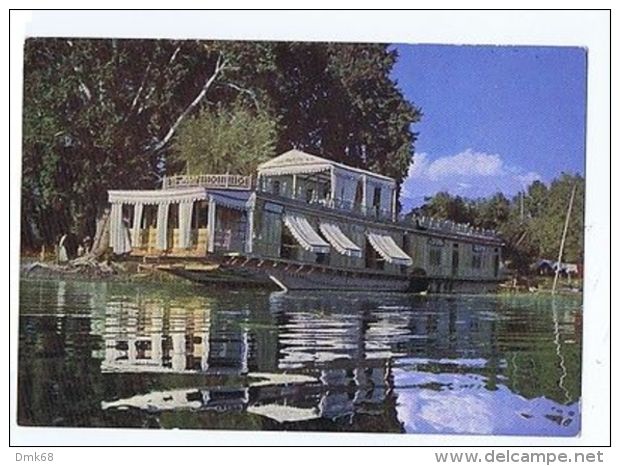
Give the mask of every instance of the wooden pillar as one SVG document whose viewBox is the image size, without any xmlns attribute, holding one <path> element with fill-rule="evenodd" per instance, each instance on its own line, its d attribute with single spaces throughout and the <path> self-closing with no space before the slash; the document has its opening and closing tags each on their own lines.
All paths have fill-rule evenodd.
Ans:
<svg viewBox="0 0 620 466">
<path fill-rule="evenodd" d="M 208 206 L 208 226 L 207 224 L 208 231 L 207 238 L 208 236 L 207 247 L 207 251 L 211 253 L 215 252 L 215 246 L 214 244 L 215 240 L 216 206 L 214 199 L 210 196 Z"/>
<path fill-rule="evenodd" d="M 247 211 L 247 223 L 246 230 L 245 249 L 246 253 L 251 254 L 253 251 L 253 236 L 254 226 L 255 204 L 256 199 L 254 195 L 251 200 L 250 206 Z"/>
<path fill-rule="evenodd" d="M 294 174 L 292 176 L 292 196 L 295 200 L 297 197 L 297 176 L 298 175 Z"/>
<path fill-rule="evenodd" d="M 392 221 L 396 221 L 397 215 L 396 209 L 397 205 L 396 188 L 392 187 L 391 211 L 391 213 Z"/>
<path fill-rule="evenodd" d="M 367 182 L 367 175 L 365 174 L 363 175 L 362 176 L 362 211 L 365 215 L 367 212 Z"/>
<path fill-rule="evenodd" d="M 330 169 L 330 184 L 331 182 L 330 191 L 330 203 L 333 208 L 334 206 L 335 197 L 336 183 L 336 174 L 333 166 L 331 166 Z"/>
</svg>

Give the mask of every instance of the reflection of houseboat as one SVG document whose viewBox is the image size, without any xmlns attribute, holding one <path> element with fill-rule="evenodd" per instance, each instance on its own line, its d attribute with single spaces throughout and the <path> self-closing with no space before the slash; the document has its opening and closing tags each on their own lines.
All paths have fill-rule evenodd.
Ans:
<svg viewBox="0 0 620 466">
<path fill-rule="evenodd" d="M 225 175 L 178 176 L 164 179 L 162 190 L 144 191 L 109 191 L 110 212 L 110 243 L 115 253 L 156 261 L 162 269 L 196 281 L 259 284 L 271 281 L 285 289 L 385 290 L 484 291 L 492 289 L 499 278 L 501 240 L 492 232 L 427 218 L 399 219 L 397 213 L 397 191 L 394 179 L 293 150 L 260 165 L 256 180 L 249 176 Z"/>
</svg>

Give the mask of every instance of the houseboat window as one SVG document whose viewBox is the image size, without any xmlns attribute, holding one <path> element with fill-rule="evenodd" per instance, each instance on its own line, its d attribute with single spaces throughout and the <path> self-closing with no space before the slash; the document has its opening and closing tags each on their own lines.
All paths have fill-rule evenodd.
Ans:
<svg viewBox="0 0 620 466">
<path fill-rule="evenodd" d="M 280 257 L 284 259 L 297 260 L 297 254 L 298 246 L 296 241 L 292 235 L 287 228 L 282 228 L 281 236 L 281 240 Z"/>
<path fill-rule="evenodd" d="M 272 184 L 272 193 L 275 195 L 280 195 L 281 189 L 280 181 L 278 180 L 274 180 Z"/>
<path fill-rule="evenodd" d="M 413 256 L 411 249 L 411 244 L 410 237 L 408 233 L 404 233 L 403 236 L 403 249 L 409 256 Z"/>
<path fill-rule="evenodd" d="M 374 188 L 373 199 L 373 208 L 378 212 L 379 209 L 381 204 L 381 189 L 380 187 L 376 187 Z"/>
<path fill-rule="evenodd" d="M 230 209 L 223 206 L 216 209 L 216 222 L 214 244 L 216 248 L 224 250 L 241 250 L 244 246 L 247 220 L 245 212 L 242 212 L 235 209 Z"/>
<path fill-rule="evenodd" d="M 192 211 L 192 229 L 203 229 L 207 228 L 208 220 L 208 201 L 199 201 L 194 204 Z"/>
<path fill-rule="evenodd" d="M 156 227 L 158 205 L 148 204 L 143 206 L 142 227 L 143 229 L 152 228 Z"/>
<path fill-rule="evenodd" d="M 482 267 L 482 256 L 480 253 L 474 252 L 472 256 L 472 268 L 477 269 L 483 268 Z"/>
<path fill-rule="evenodd" d="M 494 276 L 497 277 L 498 277 L 499 273 L 500 259 L 499 255 L 499 251 L 496 247 L 495 251 L 493 267 L 494 265 Z"/>
<path fill-rule="evenodd" d="M 429 250 L 429 264 L 430 266 L 434 266 L 436 267 L 441 265 L 442 261 L 442 248 L 438 246 L 432 246 Z"/>
<path fill-rule="evenodd" d="M 179 233 L 174 232 L 179 228 L 179 203 L 173 203 L 169 205 L 167 228 L 168 243 L 168 247 L 171 248 L 177 247 L 178 239 L 174 237 Z"/>
<path fill-rule="evenodd" d="M 170 231 L 179 227 L 179 204 L 177 203 L 171 203 L 170 206 L 168 216 L 168 231 Z"/>
<path fill-rule="evenodd" d="M 456 275 L 458 271 L 459 265 L 459 247 L 458 243 L 453 243 L 452 262 L 452 267 L 451 269 L 452 275 Z"/>
<path fill-rule="evenodd" d="M 317 253 L 316 256 L 315 262 L 318 264 L 324 265 L 328 265 L 329 264 L 329 260 L 330 258 L 329 253 Z"/>
<path fill-rule="evenodd" d="M 385 261 L 375 250 L 368 240 L 366 240 L 365 249 L 365 267 L 371 269 L 384 270 L 385 266 Z"/>
<path fill-rule="evenodd" d="M 357 184 L 355 196 L 355 206 L 358 207 L 362 205 L 363 203 L 363 181 L 359 180 Z"/>
</svg>

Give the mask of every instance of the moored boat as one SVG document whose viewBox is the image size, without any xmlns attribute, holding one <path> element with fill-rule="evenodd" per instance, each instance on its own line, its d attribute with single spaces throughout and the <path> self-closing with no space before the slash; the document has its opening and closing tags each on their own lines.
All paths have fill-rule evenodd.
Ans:
<svg viewBox="0 0 620 466">
<path fill-rule="evenodd" d="M 259 166 L 257 176 L 225 175 L 174 176 L 163 179 L 162 190 L 109 190 L 110 211 L 109 238 L 114 254 L 152 262 L 160 269 L 202 283 L 225 283 L 229 285 L 264 285 L 272 283 L 285 290 L 309 290 L 313 289 L 379 291 L 479 292 L 493 291 L 500 279 L 501 241 L 495 232 L 424 217 L 401 218 L 397 213 L 397 183 L 391 178 L 296 150 L 291 150 Z"/>
</svg>

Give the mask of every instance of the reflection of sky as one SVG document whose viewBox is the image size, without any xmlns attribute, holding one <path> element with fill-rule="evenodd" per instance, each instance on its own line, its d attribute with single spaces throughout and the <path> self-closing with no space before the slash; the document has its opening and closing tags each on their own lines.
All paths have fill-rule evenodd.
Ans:
<svg viewBox="0 0 620 466">
<path fill-rule="evenodd" d="M 485 379 L 477 375 L 469 374 L 433 374 L 424 372 L 396 370 L 394 375 L 398 417 L 404 425 L 407 432 L 512 435 L 531 435 L 534 431 L 537 435 L 556 436 L 575 436 L 579 431 L 579 420 L 574 417 L 579 410 L 578 405 L 563 406 L 542 397 L 529 400 L 517 395 L 501 384 L 493 391 L 485 389 Z M 433 388 L 424 388 L 432 384 Z"/>
</svg>

